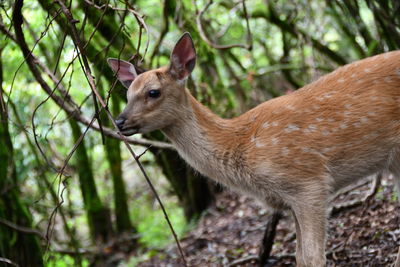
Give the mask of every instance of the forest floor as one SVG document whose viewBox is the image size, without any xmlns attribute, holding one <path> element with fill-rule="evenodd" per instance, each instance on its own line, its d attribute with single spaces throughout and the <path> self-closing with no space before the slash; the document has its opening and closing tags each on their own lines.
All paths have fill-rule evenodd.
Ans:
<svg viewBox="0 0 400 267">
<path fill-rule="evenodd" d="M 329 218 L 327 248 L 327 266 L 391 266 L 395 259 L 400 241 L 400 206 L 394 196 L 391 178 L 383 178 L 376 194 L 367 201 L 363 201 L 373 186 L 371 182 L 361 185 L 349 192 L 338 195 L 331 203 L 335 206 L 348 203 L 353 200 L 360 200 L 361 204 L 353 208 L 344 209 Z M 262 207 L 253 199 L 230 192 L 224 192 L 219 195 L 214 206 L 209 209 L 199 222 L 197 226 L 185 235 L 181 242 L 189 266 L 258 266 L 256 259 L 248 260 L 241 264 L 237 263 L 237 259 L 247 259 L 256 258 L 263 236 L 266 222 L 271 211 Z M 295 242 L 294 224 L 291 214 L 287 212 L 278 224 L 275 241 L 269 262 L 266 266 L 295 266 Z M 182 266 L 179 262 L 179 255 L 175 246 L 171 245 L 170 247 L 162 251 L 148 261 L 140 263 L 139 266 Z"/>
</svg>

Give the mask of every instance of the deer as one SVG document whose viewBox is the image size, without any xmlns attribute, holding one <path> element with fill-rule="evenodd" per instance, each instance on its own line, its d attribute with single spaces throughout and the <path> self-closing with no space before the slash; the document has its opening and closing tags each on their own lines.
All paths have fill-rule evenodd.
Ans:
<svg viewBox="0 0 400 267">
<path fill-rule="evenodd" d="M 186 87 L 186 80 L 194 69 L 197 55 L 191 35 L 186 31 L 177 42 L 171 53 L 169 65 L 138 74 L 133 64 L 119 59 L 109 58 L 108 63 L 121 83 L 127 88 L 127 105 L 115 121 L 121 135 L 145 134 L 155 130 L 161 130 L 174 146 L 180 155 L 189 165 L 202 174 L 236 191 L 249 195 L 275 210 L 288 210 L 293 214 L 296 233 L 296 266 L 326 266 L 325 244 L 329 201 L 333 194 L 342 188 L 371 175 L 391 174 L 400 197 L 400 50 L 384 53 L 345 65 L 292 93 L 271 99 L 234 118 L 221 118 L 194 98 Z M 394 266 L 400 267 L 400 249 Z"/>
</svg>

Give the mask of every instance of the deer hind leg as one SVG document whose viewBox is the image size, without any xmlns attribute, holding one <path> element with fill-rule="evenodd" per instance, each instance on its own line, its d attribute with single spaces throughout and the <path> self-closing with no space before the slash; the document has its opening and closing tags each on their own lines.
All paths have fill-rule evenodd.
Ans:
<svg viewBox="0 0 400 267">
<path fill-rule="evenodd" d="M 389 166 L 389 170 L 393 177 L 394 182 L 397 190 L 397 194 L 399 202 L 400 202 L 400 149 L 396 147 L 392 152 L 390 159 Z M 394 267 L 400 267 L 400 246 L 399 248 L 396 260 Z"/>
<path fill-rule="evenodd" d="M 295 217 L 297 239 L 296 256 L 297 266 L 317 267 L 322 267 L 326 265 L 325 249 L 326 229 L 327 220 L 326 215 L 326 209 L 327 197 L 318 198 L 314 196 L 310 199 L 302 199 L 301 203 L 297 203 L 292 207 Z"/>
<path fill-rule="evenodd" d="M 297 220 L 295 212 L 293 212 L 294 222 L 295 222 L 296 234 L 296 258 L 297 266 L 306 266 L 306 265 L 303 259 L 302 248 L 302 242 L 300 226 L 298 220 Z"/>
<path fill-rule="evenodd" d="M 397 194 L 399 202 L 400 202 L 400 172 L 396 173 L 393 173 L 393 177 L 397 190 Z M 394 265 L 394 267 L 400 267 L 400 246 L 397 255 L 396 261 Z M 398 165 L 397 164 L 397 169 L 400 170 L 400 166 Z M 400 162 L 396 163 L 399 164 Z"/>
</svg>

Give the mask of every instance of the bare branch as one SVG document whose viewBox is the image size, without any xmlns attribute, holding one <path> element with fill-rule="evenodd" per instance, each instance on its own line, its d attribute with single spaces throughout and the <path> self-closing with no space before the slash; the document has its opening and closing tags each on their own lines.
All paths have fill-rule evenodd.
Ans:
<svg viewBox="0 0 400 267">
<path fill-rule="evenodd" d="M 144 16 L 138 13 L 128 1 L 124 1 L 124 2 L 128 8 L 117 8 L 107 3 L 100 6 L 96 4 L 89 0 L 85 0 L 85 2 L 91 6 L 95 7 L 97 9 L 102 10 L 108 8 L 117 11 L 127 11 L 127 10 L 133 14 L 141 27 L 145 29 L 146 31 L 147 36 L 146 47 L 142 57 L 141 61 L 143 61 L 143 59 L 147 53 L 150 42 L 150 35 L 148 27 L 144 20 Z M 136 55 L 132 56 L 135 57 Z M 139 51 L 136 52 L 139 53 Z"/>
<path fill-rule="evenodd" d="M 351 209 L 364 204 L 367 203 L 367 205 L 374 196 L 375 196 L 378 191 L 382 177 L 382 175 L 380 172 L 375 179 L 374 179 L 372 187 L 366 196 L 365 196 L 361 199 L 357 199 L 346 202 L 339 205 L 334 206 L 330 209 L 328 213 L 332 216 L 333 216 L 345 210 Z"/>
<path fill-rule="evenodd" d="M 6 263 L 11 265 L 19 267 L 17 266 L 19 266 L 18 264 L 14 262 L 9 259 L 2 257 L 0 257 L 0 262 Z"/>
<path fill-rule="evenodd" d="M 247 10 L 245 5 L 244 0 L 242 0 L 243 9 L 244 11 L 244 15 L 246 20 L 247 34 L 247 44 L 240 44 L 220 45 L 215 43 L 210 40 L 207 36 L 204 30 L 203 25 L 202 19 L 205 12 L 206 12 L 213 2 L 213 0 L 210 0 L 201 11 L 199 11 L 196 18 L 196 22 L 199 33 L 201 37 L 207 44 L 216 49 L 222 49 L 220 50 L 228 49 L 236 47 L 243 48 L 249 50 L 253 49 L 252 48 L 252 37 L 249 25 L 249 22 L 247 14 Z"/>
<path fill-rule="evenodd" d="M 46 239 L 46 237 L 39 231 L 38 230 L 23 226 L 21 226 L 9 221 L 2 218 L 0 218 L 0 224 L 2 224 L 16 231 L 27 234 L 32 234 L 36 235 L 42 239 Z"/>
</svg>

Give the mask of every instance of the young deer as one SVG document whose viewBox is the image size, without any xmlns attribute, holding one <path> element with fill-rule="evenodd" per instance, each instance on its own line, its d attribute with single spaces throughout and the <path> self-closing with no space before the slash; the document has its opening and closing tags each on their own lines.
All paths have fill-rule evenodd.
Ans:
<svg viewBox="0 0 400 267">
<path fill-rule="evenodd" d="M 128 90 L 127 95 L 128 104 L 116 121 L 121 133 L 125 135 L 148 132 L 159 129 L 170 139 L 179 153 L 190 165 L 201 173 L 227 186 L 255 197 L 276 209 L 288 208 L 292 211 L 295 220 L 297 241 L 296 256 L 297 266 L 325 266 L 325 248 L 328 199 L 333 192 L 363 177 L 384 172 L 392 174 L 400 194 L 400 50 L 369 58 L 347 65 L 291 94 L 272 99 L 233 119 L 222 119 L 196 100 L 185 87 L 185 81 L 195 67 L 196 53 L 190 34 L 185 33 L 176 44 L 171 55 L 169 66 L 137 74 L 133 65 L 121 60 L 109 59 L 108 63 Z M 395 265 L 400 266 L 399 256 Z"/>
</svg>

